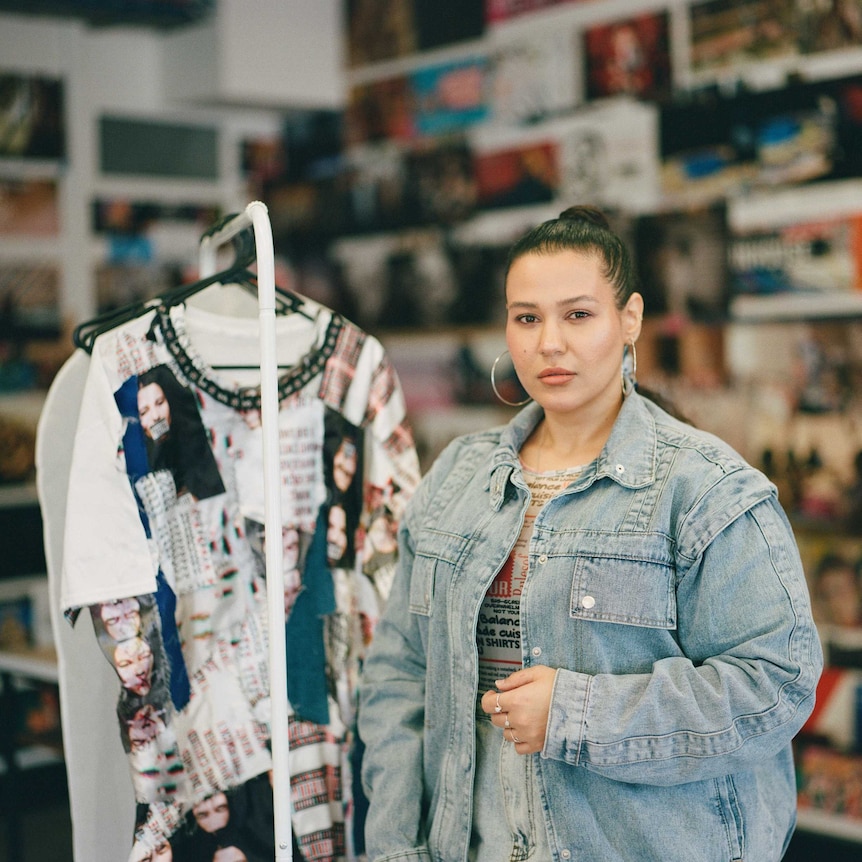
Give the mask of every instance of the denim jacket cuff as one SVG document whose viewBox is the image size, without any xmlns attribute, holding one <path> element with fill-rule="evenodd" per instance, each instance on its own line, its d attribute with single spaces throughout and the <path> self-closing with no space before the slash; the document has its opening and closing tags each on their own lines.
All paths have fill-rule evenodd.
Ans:
<svg viewBox="0 0 862 862">
<path fill-rule="evenodd" d="M 586 713 L 592 677 L 586 674 L 560 669 L 556 672 L 542 756 L 576 765 L 579 761 L 585 733 Z"/>
</svg>

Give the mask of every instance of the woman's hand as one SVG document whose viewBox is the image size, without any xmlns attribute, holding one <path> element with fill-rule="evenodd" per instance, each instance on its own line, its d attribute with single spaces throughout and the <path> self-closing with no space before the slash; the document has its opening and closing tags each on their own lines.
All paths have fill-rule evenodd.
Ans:
<svg viewBox="0 0 862 862">
<path fill-rule="evenodd" d="M 514 672 L 505 679 L 496 681 L 497 690 L 488 690 L 481 699 L 482 709 L 491 716 L 492 723 L 503 730 L 504 739 L 513 743 L 518 754 L 539 753 L 543 748 L 556 670 L 540 665 Z"/>
</svg>

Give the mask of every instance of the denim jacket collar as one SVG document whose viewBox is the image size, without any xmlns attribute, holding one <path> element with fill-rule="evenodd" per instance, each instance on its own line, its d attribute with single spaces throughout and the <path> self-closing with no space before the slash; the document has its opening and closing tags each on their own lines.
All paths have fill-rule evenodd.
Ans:
<svg viewBox="0 0 862 862">
<path fill-rule="evenodd" d="M 626 488 L 644 487 L 654 482 L 656 473 L 657 441 L 655 420 L 642 396 L 632 392 L 624 401 L 608 439 L 599 456 L 591 466 L 590 481 L 607 476 Z M 534 401 L 518 413 L 502 431 L 499 445 L 492 457 L 489 470 L 489 486 L 492 508 L 499 509 L 504 499 L 506 486 L 515 471 L 520 470 L 518 453 L 526 440 L 544 416 L 542 408 Z"/>
</svg>

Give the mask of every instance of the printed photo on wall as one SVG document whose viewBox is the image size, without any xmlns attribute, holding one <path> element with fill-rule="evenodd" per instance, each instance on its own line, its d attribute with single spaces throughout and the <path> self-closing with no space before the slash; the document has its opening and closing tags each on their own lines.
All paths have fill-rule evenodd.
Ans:
<svg viewBox="0 0 862 862">
<path fill-rule="evenodd" d="M 799 9 L 798 13 L 799 45 L 802 53 L 813 53 L 840 49 L 862 44 L 862 0 L 821 0 L 821 2 L 798 3 Z"/>
<path fill-rule="evenodd" d="M 593 99 L 623 94 L 654 101 L 666 100 L 670 95 L 672 83 L 669 37 L 669 14 L 664 12 L 636 16 L 632 18 L 591 27 L 583 32 L 583 53 L 585 64 L 586 98 Z"/>
<path fill-rule="evenodd" d="M 61 80 L 47 77 L 12 74 L 0 74 L 0 157 L 55 160 L 64 159 L 66 152 L 66 138 L 64 112 L 64 88 Z"/>
<path fill-rule="evenodd" d="M 0 179 L 0 236 L 17 237 L 50 237 L 57 236 L 59 229 L 58 195 L 57 182 L 52 179 Z"/>
<path fill-rule="evenodd" d="M 560 26 L 552 29 L 544 28 L 540 31 L 527 33 L 514 39 L 501 42 L 491 55 L 490 103 L 494 122 L 513 125 L 532 122 L 571 110 L 581 101 L 576 52 L 571 50 L 573 35 L 572 27 Z"/>
<path fill-rule="evenodd" d="M 490 113 L 488 88 L 490 64 L 485 56 L 422 68 L 412 73 L 410 80 L 416 107 L 416 132 L 421 135 L 438 135 L 461 131 L 487 119 Z"/>
<path fill-rule="evenodd" d="M 61 329 L 60 311 L 60 275 L 57 267 L 50 265 L 21 263 L 0 265 L 0 341 L 5 340 L 15 341 L 20 343 L 32 339 L 57 338 Z"/>
<path fill-rule="evenodd" d="M 538 141 L 495 151 L 476 153 L 475 168 L 479 208 L 507 207 L 550 202 L 557 196 L 560 182 L 558 145 L 553 141 Z"/>
<path fill-rule="evenodd" d="M 416 134 L 416 100 L 410 80 L 405 76 L 398 76 L 351 87 L 349 92 L 345 120 L 345 140 L 348 145 L 392 139 L 402 141 L 411 140 Z"/>
<path fill-rule="evenodd" d="M 731 314 L 737 319 L 776 319 L 859 314 L 862 309 L 862 259 L 859 252 L 862 235 L 862 213 L 806 219 L 802 215 L 798 221 L 735 227 L 731 231 L 729 250 L 731 297 Z M 793 205 L 792 198 L 784 197 L 784 206 Z M 787 211 L 779 202 L 775 213 Z"/>
<path fill-rule="evenodd" d="M 690 63 L 694 72 L 715 71 L 735 65 L 790 56 L 798 53 L 796 13 L 796 0 L 709 0 L 709 2 L 688 4 L 689 23 L 691 36 Z"/>
<path fill-rule="evenodd" d="M 709 208 L 662 212 L 637 219 L 635 259 L 637 263 L 639 280 L 647 309 L 652 313 L 670 315 L 679 319 L 703 322 L 715 322 L 727 318 L 728 305 L 727 231 L 725 207 L 717 205 Z"/>
<path fill-rule="evenodd" d="M 414 0 L 346 0 L 347 57 L 349 66 L 353 67 L 405 56 L 417 51 L 417 37 L 414 19 Z"/>
</svg>

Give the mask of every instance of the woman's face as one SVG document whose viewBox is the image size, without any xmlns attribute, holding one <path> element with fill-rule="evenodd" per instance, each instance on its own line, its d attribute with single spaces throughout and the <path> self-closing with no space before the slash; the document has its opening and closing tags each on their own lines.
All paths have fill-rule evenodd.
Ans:
<svg viewBox="0 0 862 862">
<path fill-rule="evenodd" d="M 141 424 L 147 436 L 156 441 L 170 429 L 170 408 L 162 387 L 157 383 L 153 382 L 142 387 L 138 391 L 138 410 Z"/>
<path fill-rule="evenodd" d="M 334 562 L 342 559 L 347 549 L 347 521 L 345 509 L 340 506 L 334 506 L 330 509 L 327 533 L 327 555 L 329 560 Z"/>
<path fill-rule="evenodd" d="M 127 722 L 130 747 L 134 751 L 139 751 L 145 748 L 156 739 L 160 731 L 164 729 L 164 722 L 153 706 L 148 703 L 134 714 L 133 718 Z"/>
<path fill-rule="evenodd" d="M 141 638 L 135 637 L 118 643 L 114 653 L 114 662 L 123 687 L 139 695 L 144 696 L 151 690 L 151 676 L 153 665 L 153 655 L 149 644 Z"/>
<path fill-rule="evenodd" d="M 624 346 L 639 336 L 643 304 L 641 296 L 633 293 L 622 312 L 616 307 L 613 286 L 603 275 L 598 257 L 568 250 L 554 253 L 529 253 L 517 259 L 510 268 L 506 283 L 507 313 L 506 340 L 518 378 L 526 392 L 550 414 L 569 415 L 591 411 L 602 414 L 621 400 L 621 371 Z"/>
<path fill-rule="evenodd" d="M 333 464 L 334 481 L 337 488 L 343 492 L 349 487 L 357 469 L 357 451 L 355 443 L 351 440 L 343 439 L 334 455 Z"/>
<path fill-rule="evenodd" d="M 140 610 L 140 605 L 137 599 L 131 598 L 103 604 L 101 608 L 101 616 L 106 632 L 113 640 L 120 641 L 125 640 L 139 634 L 141 625 Z"/>
<path fill-rule="evenodd" d="M 223 829 L 228 823 L 230 814 L 228 802 L 224 793 L 219 792 L 202 801 L 193 807 L 193 815 L 200 828 L 207 832 L 212 833 Z"/>
</svg>

